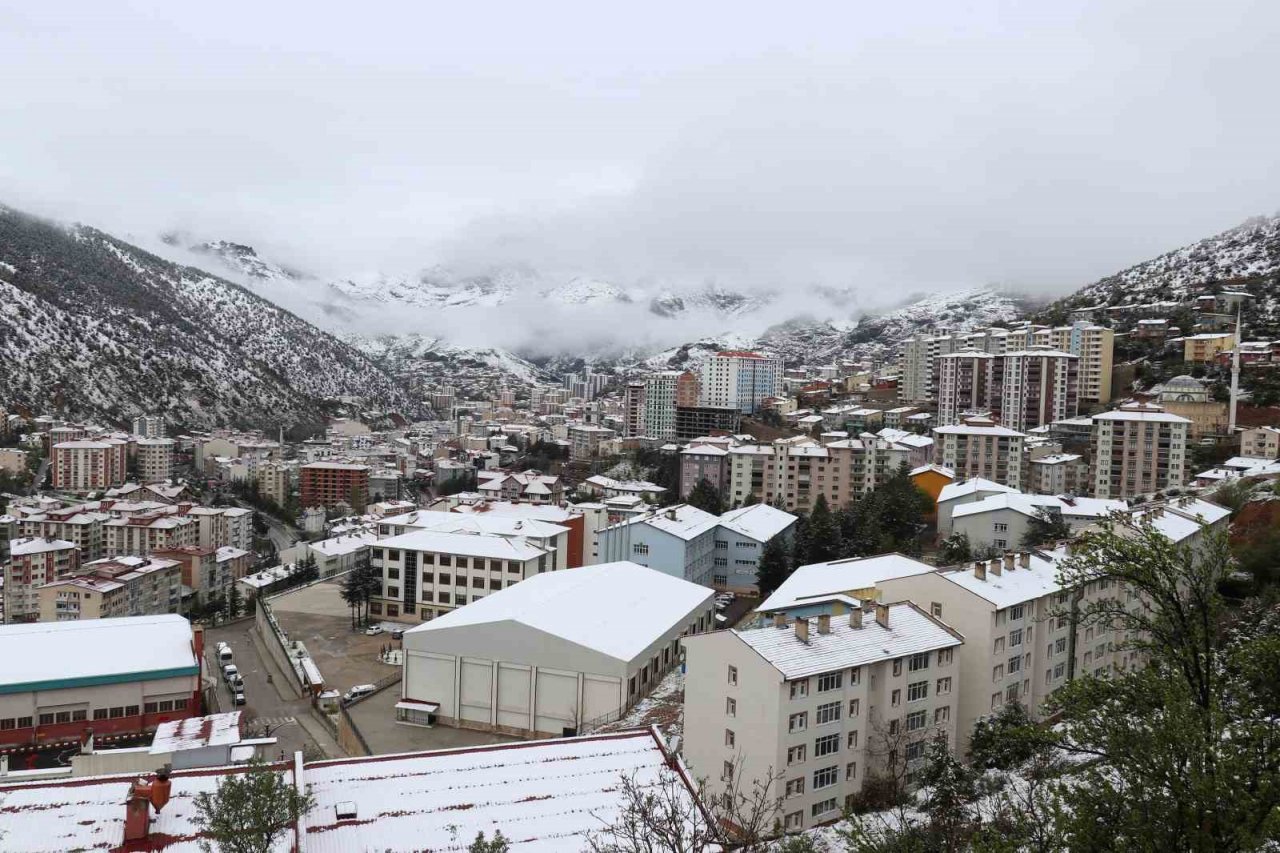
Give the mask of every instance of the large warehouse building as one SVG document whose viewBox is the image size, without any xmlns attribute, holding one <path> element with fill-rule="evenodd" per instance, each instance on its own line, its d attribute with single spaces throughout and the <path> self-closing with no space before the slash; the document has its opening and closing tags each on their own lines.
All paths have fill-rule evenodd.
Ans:
<svg viewBox="0 0 1280 853">
<path fill-rule="evenodd" d="M 713 591 L 635 563 L 617 562 L 537 575 L 406 631 L 402 700 L 397 706 L 397 720 L 408 724 L 440 724 L 497 731 L 524 736 L 560 736 L 581 731 L 585 724 L 616 718 L 650 690 L 681 657 L 680 637 L 709 630 L 714 626 Z"/>
</svg>

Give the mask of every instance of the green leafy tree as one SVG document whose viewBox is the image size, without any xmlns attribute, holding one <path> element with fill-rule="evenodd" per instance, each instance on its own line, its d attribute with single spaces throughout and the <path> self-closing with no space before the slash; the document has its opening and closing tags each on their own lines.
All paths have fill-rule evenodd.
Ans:
<svg viewBox="0 0 1280 853">
<path fill-rule="evenodd" d="M 762 597 L 767 596 L 779 587 L 790 574 L 790 559 L 782 536 L 774 536 L 765 545 L 758 563 L 757 576 L 757 585 Z"/>
<path fill-rule="evenodd" d="M 510 842 L 504 836 L 500 830 L 496 830 L 492 838 L 486 839 L 484 832 L 479 832 L 476 837 L 467 848 L 467 853 L 510 853 Z"/>
<path fill-rule="evenodd" d="M 895 551 L 917 556 L 921 551 L 920 534 L 925 529 L 924 516 L 932 509 L 932 500 L 910 479 L 909 470 L 904 463 L 895 474 L 874 490 L 864 494 L 839 514 L 843 542 L 841 557 L 866 556 Z"/>
<path fill-rule="evenodd" d="M 314 807 L 315 801 L 310 789 L 300 792 L 282 774 L 256 758 L 245 771 L 227 775 L 214 792 L 201 792 L 195 796 L 196 813 L 193 820 L 202 831 L 201 848 L 209 853 L 270 853 L 278 840 L 304 815 Z"/>
<path fill-rule="evenodd" d="M 1047 543 L 1071 538 L 1071 531 L 1062 514 L 1040 506 L 1030 520 L 1020 543 L 1023 548 L 1034 548 Z"/>
<path fill-rule="evenodd" d="M 724 504 L 723 497 L 718 489 L 707 479 L 703 478 L 694 486 L 686 500 L 686 504 L 714 515 L 721 515 L 724 511 Z"/>
<path fill-rule="evenodd" d="M 1017 702 L 1009 702 L 992 715 L 978 719 L 970 738 L 969 757 L 972 764 L 976 768 L 1008 770 L 1015 768 L 1050 749 L 1053 742 L 1053 735 L 1035 724 L 1025 706 Z"/>
</svg>

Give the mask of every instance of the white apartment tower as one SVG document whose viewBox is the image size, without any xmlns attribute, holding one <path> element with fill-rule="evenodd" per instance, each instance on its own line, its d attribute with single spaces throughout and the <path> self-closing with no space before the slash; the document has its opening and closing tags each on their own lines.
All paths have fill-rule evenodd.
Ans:
<svg viewBox="0 0 1280 853">
<path fill-rule="evenodd" d="M 911 784 L 932 739 L 940 733 L 954 744 L 960 683 L 957 651 L 964 641 L 960 634 L 908 601 L 855 608 L 847 615 L 796 619 L 789 624 L 781 614 L 767 627 L 720 631 L 686 638 L 685 757 L 696 777 L 705 777 L 716 794 L 735 773 L 745 786 L 773 771 L 786 774 L 778 783 L 783 800 L 777 819 L 791 832 L 835 819 L 870 777 L 894 774 Z"/>
<path fill-rule="evenodd" d="M 1190 420 L 1164 411 L 1161 407 L 1150 404 L 1132 404 L 1093 417 L 1092 434 L 1092 474 L 1095 498 L 1126 498 L 1184 485 L 1186 479 L 1186 465 Z"/>
<path fill-rule="evenodd" d="M 682 375 L 681 371 L 659 371 L 646 377 L 643 398 L 644 434 L 651 437 L 669 440 L 675 438 L 675 411 L 678 381 Z"/>
<path fill-rule="evenodd" d="M 750 413 L 758 410 L 762 401 L 777 394 L 781 376 L 781 362 L 777 359 L 746 351 L 723 351 L 715 354 L 703 362 L 701 369 L 701 401 L 704 406 L 724 408 L 735 408 L 744 413 Z"/>
<path fill-rule="evenodd" d="M 162 416 L 154 415 L 143 415 L 133 419 L 132 426 L 132 434 L 145 438 L 162 438 L 165 434 L 165 423 Z"/>
<path fill-rule="evenodd" d="M 922 336 L 907 341 L 904 345 L 901 365 L 900 398 L 907 402 L 919 403 L 933 400 L 935 385 L 934 371 L 936 358 L 955 352 L 957 348 L 957 340 L 950 336 Z"/>
</svg>

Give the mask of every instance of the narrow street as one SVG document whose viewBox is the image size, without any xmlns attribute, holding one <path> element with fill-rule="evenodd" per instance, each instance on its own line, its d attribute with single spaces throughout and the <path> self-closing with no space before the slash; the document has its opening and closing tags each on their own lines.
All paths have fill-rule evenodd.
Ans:
<svg viewBox="0 0 1280 853">
<path fill-rule="evenodd" d="M 219 683 L 218 695 L 224 711 L 237 710 L 233 703 L 233 695 L 221 677 L 221 667 L 217 664 L 215 647 L 218 642 L 226 642 L 232 647 L 236 664 L 244 680 L 246 705 L 238 709 L 245 712 L 246 731 L 260 732 L 264 727 L 280 742 L 277 748 L 289 755 L 308 746 L 317 747 L 328 757 L 340 757 L 344 755 L 322 724 L 311 716 L 309 699 L 295 697 L 288 689 L 293 677 L 282 672 L 272 659 L 259 652 L 251 621 L 206 630 L 206 657 L 210 672 L 216 672 Z"/>
</svg>

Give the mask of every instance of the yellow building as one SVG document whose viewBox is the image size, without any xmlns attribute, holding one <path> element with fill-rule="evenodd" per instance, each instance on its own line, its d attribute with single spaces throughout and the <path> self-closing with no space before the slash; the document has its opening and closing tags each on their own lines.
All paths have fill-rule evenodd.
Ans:
<svg viewBox="0 0 1280 853">
<path fill-rule="evenodd" d="M 1213 361 L 1219 353 L 1232 349 L 1237 341 L 1234 333 L 1226 332 L 1219 333 L 1203 333 L 1184 338 L 1184 362 L 1206 363 Z"/>
</svg>

